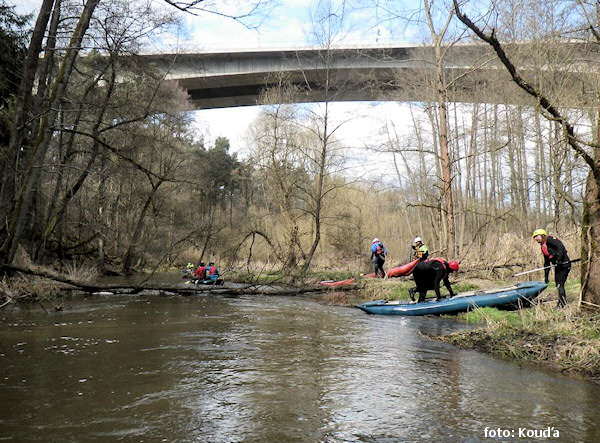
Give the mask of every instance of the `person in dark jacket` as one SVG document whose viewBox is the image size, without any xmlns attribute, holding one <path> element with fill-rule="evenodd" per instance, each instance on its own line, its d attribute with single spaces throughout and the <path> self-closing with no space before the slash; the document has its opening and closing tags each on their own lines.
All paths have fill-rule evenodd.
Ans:
<svg viewBox="0 0 600 443">
<path fill-rule="evenodd" d="M 433 258 L 428 260 L 419 262 L 416 266 L 413 272 L 413 276 L 415 281 L 416 287 L 409 290 L 410 297 L 414 300 L 414 295 L 417 291 L 419 294 L 418 302 L 424 302 L 428 290 L 434 290 L 436 294 L 436 300 L 441 300 L 440 288 L 440 284 L 443 280 L 445 286 L 448 290 L 451 297 L 455 295 L 452 289 L 448 278 L 450 273 L 458 271 L 459 265 L 457 261 L 453 260 L 448 262 L 442 258 Z"/>
<path fill-rule="evenodd" d="M 387 249 L 384 245 L 378 238 L 374 238 L 372 242 L 371 253 L 371 259 L 373 260 L 375 277 L 385 278 L 385 272 L 383 268 L 385 261 L 387 253 Z"/>
<path fill-rule="evenodd" d="M 548 236 L 547 232 L 543 229 L 538 229 L 533 232 L 533 238 L 541 247 L 541 251 L 544 257 L 545 282 L 549 283 L 549 276 L 551 268 L 555 267 L 555 281 L 558 293 L 558 299 L 557 308 L 563 308 L 566 304 L 566 291 L 564 286 L 571 268 L 571 262 L 566 249 L 562 242 L 554 236 Z"/>
</svg>

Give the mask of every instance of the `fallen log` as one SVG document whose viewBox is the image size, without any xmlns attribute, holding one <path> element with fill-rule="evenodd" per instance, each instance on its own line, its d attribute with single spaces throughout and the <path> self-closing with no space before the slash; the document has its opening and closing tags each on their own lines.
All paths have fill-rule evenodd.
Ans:
<svg viewBox="0 0 600 443">
<path fill-rule="evenodd" d="M 253 283 L 247 284 L 238 284 L 234 287 L 203 285 L 157 284 L 151 283 L 126 285 L 122 284 L 113 285 L 107 284 L 96 284 L 78 281 L 67 276 L 42 267 L 25 267 L 13 265 L 0 265 L 0 270 L 12 273 L 20 273 L 45 278 L 68 285 L 84 292 L 95 294 L 106 292 L 124 294 L 139 294 L 150 291 L 155 291 L 160 293 L 186 295 L 194 295 L 202 293 L 229 295 L 298 295 L 308 293 L 325 292 L 328 288 L 313 286 L 305 286 L 301 287 L 266 285 Z"/>
</svg>

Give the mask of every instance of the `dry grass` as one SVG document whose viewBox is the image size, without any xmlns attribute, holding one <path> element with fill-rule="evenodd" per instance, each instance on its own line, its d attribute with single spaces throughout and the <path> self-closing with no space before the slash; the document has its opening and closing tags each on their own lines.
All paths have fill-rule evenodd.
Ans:
<svg viewBox="0 0 600 443">
<path fill-rule="evenodd" d="M 76 262 L 68 262 L 63 266 L 64 272 L 71 280 L 88 283 L 94 281 L 98 275 L 98 271 L 96 267 Z"/>
<path fill-rule="evenodd" d="M 39 304 L 45 309 L 43 302 L 48 302 L 54 304 L 54 309 L 58 309 L 54 301 L 64 287 L 63 285 L 49 281 L 47 279 L 35 277 L 14 277 L 10 279 L 4 277 L 0 283 L 0 308 L 16 304 Z"/>
<path fill-rule="evenodd" d="M 556 310 L 552 307 L 555 303 L 541 303 L 531 309 L 498 315 L 496 310 L 481 310 L 473 315 L 480 315 L 487 327 L 469 331 L 463 331 L 440 338 L 463 347 L 476 349 L 514 359 L 542 362 L 561 371 L 579 373 L 600 382 L 600 316 L 583 313 L 574 302 L 561 310 Z"/>
</svg>

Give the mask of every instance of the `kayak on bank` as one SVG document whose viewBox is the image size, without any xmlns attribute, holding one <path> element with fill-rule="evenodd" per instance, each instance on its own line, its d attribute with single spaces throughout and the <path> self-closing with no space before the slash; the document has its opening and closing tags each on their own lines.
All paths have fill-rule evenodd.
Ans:
<svg viewBox="0 0 600 443">
<path fill-rule="evenodd" d="M 393 278 L 407 276 L 411 274 L 418 263 L 419 263 L 420 259 L 416 259 L 412 261 L 403 265 L 392 268 L 387 272 L 387 278 Z M 322 281 L 319 284 L 323 286 L 335 287 L 352 285 L 357 283 L 357 280 L 354 278 L 349 278 L 349 279 L 337 281 L 328 280 Z M 376 278 L 375 272 L 370 274 L 362 275 L 362 277 L 367 278 Z"/>
<path fill-rule="evenodd" d="M 461 293 L 438 301 L 434 299 L 419 303 L 413 302 L 379 300 L 356 305 L 362 310 L 370 314 L 416 316 L 449 314 L 468 311 L 478 307 L 495 307 L 521 303 L 528 304 L 532 301 L 547 287 L 546 283 L 539 281 L 523 282 L 507 287 L 495 289 L 470 291 Z"/>
</svg>

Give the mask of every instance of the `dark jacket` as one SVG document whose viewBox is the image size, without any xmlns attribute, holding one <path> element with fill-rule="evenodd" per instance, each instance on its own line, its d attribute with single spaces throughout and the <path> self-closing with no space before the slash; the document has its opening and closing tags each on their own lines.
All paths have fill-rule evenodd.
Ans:
<svg viewBox="0 0 600 443">
<path fill-rule="evenodd" d="M 433 258 L 429 260 L 419 262 L 414 269 L 413 274 L 417 288 L 417 292 L 421 293 L 433 289 L 435 292 L 437 298 L 441 298 L 440 289 L 440 283 L 443 281 L 451 296 L 454 296 L 448 277 L 452 271 L 446 261 L 440 258 Z"/>
<path fill-rule="evenodd" d="M 566 269 L 571 267 L 570 260 L 566 249 L 562 242 L 557 238 L 553 236 L 547 236 L 545 243 L 541 244 L 541 249 L 544 256 L 544 267 L 548 267 L 545 271 L 545 277 L 547 282 L 551 268 L 549 268 L 550 265 L 554 265 L 558 268 Z"/>
</svg>

